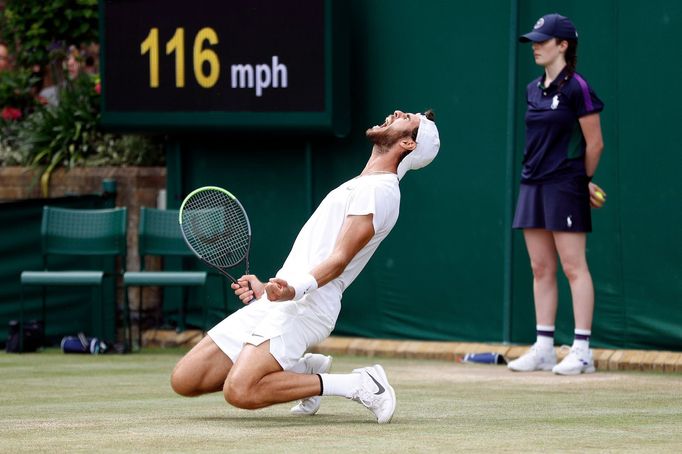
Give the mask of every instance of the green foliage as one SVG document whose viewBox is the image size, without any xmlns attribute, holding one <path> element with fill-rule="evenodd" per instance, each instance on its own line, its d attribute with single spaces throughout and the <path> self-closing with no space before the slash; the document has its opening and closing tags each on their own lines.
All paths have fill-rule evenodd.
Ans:
<svg viewBox="0 0 682 454">
<path fill-rule="evenodd" d="M 96 94 L 91 78 L 85 74 L 75 80 L 67 82 L 60 92 L 60 100 L 58 106 L 49 106 L 34 113 L 26 119 L 19 133 L 19 141 L 26 154 L 32 157 L 32 165 L 46 165 L 49 173 L 55 166 L 63 165 L 72 167 L 83 160 L 84 156 L 93 151 L 91 141 L 98 133 L 96 128 L 99 114 L 96 108 Z"/>
<path fill-rule="evenodd" d="M 98 34 L 98 0 L 5 0 L 5 10 L 0 11 L 0 34 L 17 52 L 15 69 L 0 74 L 0 165 L 20 165 L 44 168 L 43 179 L 49 179 L 50 172 L 58 167 L 121 165 L 163 165 L 164 155 L 160 142 L 144 136 L 111 134 L 99 130 L 100 111 L 99 78 L 83 74 L 72 81 L 65 77 L 63 64 L 68 46 L 97 42 Z M 35 64 L 49 73 L 59 89 L 57 106 L 42 106 L 36 99 L 35 92 L 41 81 L 34 71 Z"/>
<path fill-rule="evenodd" d="M 23 115 L 27 114 L 29 110 L 33 109 L 37 105 L 34 94 L 33 88 L 38 83 L 39 79 L 33 72 L 27 69 L 19 68 L 14 70 L 0 72 L 0 108 L 7 107 L 12 107 L 21 110 Z"/>
<path fill-rule="evenodd" d="M 122 166 L 126 165 L 137 166 L 152 166 L 164 163 L 165 155 L 163 148 L 159 142 L 144 136 L 134 135 L 103 134 L 94 146 L 94 154 L 85 156 L 84 164 L 88 166 Z"/>
<path fill-rule="evenodd" d="M 4 166 L 13 165 L 27 165 L 30 160 L 26 154 L 26 150 L 22 150 L 18 143 L 18 134 L 22 124 L 18 122 L 0 122 L 0 165 Z"/>
<path fill-rule="evenodd" d="M 18 155 L 27 161 L 22 164 L 44 167 L 47 174 L 59 166 L 71 167 L 82 165 L 157 165 L 163 162 L 163 151 L 159 143 L 142 136 L 119 135 L 104 133 L 98 129 L 99 117 L 99 95 L 95 89 L 97 79 L 84 74 L 74 80 L 67 81 L 60 91 L 58 105 L 45 107 L 36 111 L 25 120 L 18 132 L 16 141 L 19 145 Z"/>
<path fill-rule="evenodd" d="M 5 40 L 22 49 L 17 56 L 17 63 L 22 66 L 30 66 L 36 64 L 44 66 L 50 61 L 50 51 L 59 47 L 64 48 L 66 43 L 83 43 L 96 42 L 98 38 L 98 0 L 5 0 L 5 10 L 0 15 L 0 34 Z"/>
</svg>

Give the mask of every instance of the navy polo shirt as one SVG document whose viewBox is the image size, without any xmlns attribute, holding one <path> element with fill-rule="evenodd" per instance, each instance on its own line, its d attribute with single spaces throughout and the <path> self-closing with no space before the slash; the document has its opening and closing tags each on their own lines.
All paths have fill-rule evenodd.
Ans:
<svg viewBox="0 0 682 454">
<path fill-rule="evenodd" d="M 603 103 L 579 74 L 568 75 L 566 66 L 548 88 L 543 86 L 544 74 L 530 83 L 527 87 L 526 138 L 521 183 L 534 184 L 549 182 L 556 182 L 580 176 L 585 177 L 584 157 L 586 145 L 579 122 L 579 118 L 603 110 Z"/>
</svg>

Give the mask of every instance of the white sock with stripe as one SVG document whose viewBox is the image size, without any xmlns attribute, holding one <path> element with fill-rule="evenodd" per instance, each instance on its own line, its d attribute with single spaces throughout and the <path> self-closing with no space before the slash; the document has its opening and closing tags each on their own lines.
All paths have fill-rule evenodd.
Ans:
<svg viewBox="0 0 682 454">
<path fill-rule="evenodd" d="M 547 351 L 553 349 L 554 345 L 554 335 L 555 327 L 548 325 L 536 325 L 536 345 L 539 350 Z"/>
<path fill-rule="evenodd" d="M 362 383 L 362 376 L 358 373 L 353 373 L 349 374 L 319 374 L 322 380 L 323 389 L 322 396 L 338 396 L 350 398 L 356 389 L 360 387 Z"/>
<path fill-rule="evenodd" d="M 574 333 L 575 335 L 574 342 L 572 348 L 583 350 L 589 350 L 589 342 L 591 334 L 591 330 L 581 329 L 575 329 Z"/>
</svg>

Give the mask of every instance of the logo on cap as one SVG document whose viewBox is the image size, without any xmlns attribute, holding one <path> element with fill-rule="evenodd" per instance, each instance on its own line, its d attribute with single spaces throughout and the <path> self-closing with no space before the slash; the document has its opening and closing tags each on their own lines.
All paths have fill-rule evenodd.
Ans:
<svg viewBox="0 0 682 454">
<path fill-rule="evenodd" d="M 544 25 L 544 18 L 540 18 L 536 23 L 533 28 L 535 30 L 539 29 L 540 28 Z"/>
</svg>

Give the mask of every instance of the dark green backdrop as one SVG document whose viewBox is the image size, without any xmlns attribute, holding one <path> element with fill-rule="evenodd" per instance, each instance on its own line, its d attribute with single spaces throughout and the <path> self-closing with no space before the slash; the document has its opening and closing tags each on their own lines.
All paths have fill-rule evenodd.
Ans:
<svg viewBox="0 0 682 454">
<path fill-rule="evenodd" d="M 396 108 L 412 111 L 435 108 L 443 147 L 432 167 L 410 174 L 400 183 L 403 196 L 399 223 L 353 286 L 346 292 L 336 334 L 378 337 L 481 341 L 530 342 L 534 339 L 532 279 L 522 234 L 510 230 L 524 140 L 525 85 L 542 71 L 532 61 L 530 46 L 517 44 L 516 36 L 531 29 L 538 17 L 551 11 L 571 16 L 580 32 L 579 69 L 607 105 L 602 117 L 606 146 L 596 180 L 610 195 L 605 209 L 594 212 L 594 233 L 589 237 L 588 254 L 597 293 L 593 346 L 682 349 L 682 254 L 679 169 L 682 162 L 674 131 L 679 120 L 680 91 L 674 88 L 682 76 L 676 41 L 682 31 L 682 3 L 675 0 L 639 1 L 456 1 L 357 0 L 347 3 L 350 11 L 350 63 L 352 131 L 346 139 L 290 136 L 261 138 L 232 136 L 186 137 L 169 146 L 169 195 L 175 205 L 184 193 L 201 184 L 222 184 L 241 198 L 251 217 L 254 231 L 253 270 L 263 278 L 271 276 L 282 262 L 300 226 L 327 191 L 360 171 L 370 151 L 363 132 Z M 572 340 L 573 321 L 570 296 L 565 279 L 561 277 L 558 341 L 566 344 Z"/>
<path fill-rule="evenodd" d="M 467 1 L 349 0 L 350 59 L 349 70 L 352 131 L 346 138 L 293 135 L 191 134 L 171 137 L 168 147 L 168 206 L 177 208 L 183 196 L 198 185 L 213 184 L 226 187 L 241 199 L 251 218 L 254 237 L 251 269 L 263 279 L 272 276 L 282 263 L 301 225 L 329 190 L 359 173 L 371 151 L 363 132 L 396 108 L 414 112 L 434 108 L 443 145 L 438 159 L 425 170 L 409 173 L 401 184 L 403 198 L 399 223 L 345 296 L 335 334 L 376 337 L 526 343 L 534 341 L 532 278 L 522 235 L 510 228 L 517 190 L 524 137 L 525 85 L 542 72 L 533 62 L 530 47 L 516 42 L 544 14 L 557 11 L 572 18 L 580 32 L 579 69 L 606 104 L 602 117 L 606 148 L 595 180 L 609 193 L 606 208 L 594 212 L 594 233 L 588 237 L 588 256 L 597 293 L 593 340 L 595 347 L 682 349 L 682 269 L 680 147 L 676 139 L 682 96 L 677 88 L 682 75 L 678 41 L 682 31 L 682 3 L 677 0 L 570 0 L 471 0 Z M 562 275 L 557 342 L 571 343 L 573 326 L 570 293 Z M 217 303 L 211 313 L 213 323 L 223 316 Z M 232 295 L 229 308 L 239 307 Z"/>
</svg>

